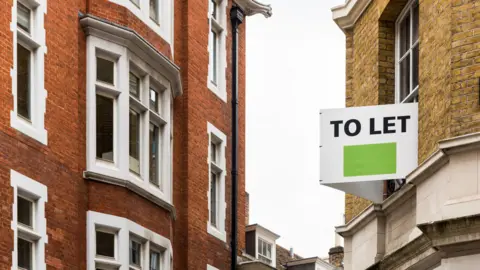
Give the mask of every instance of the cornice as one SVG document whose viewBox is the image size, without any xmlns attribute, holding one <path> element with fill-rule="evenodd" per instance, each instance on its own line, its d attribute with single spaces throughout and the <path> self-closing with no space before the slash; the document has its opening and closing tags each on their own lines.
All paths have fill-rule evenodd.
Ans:
<svg viewBox="0 0 480 270">
<path fill-rule="evenodd" d="M 151 44 L 132 29 L 113 23 L 89 14 L 81 15 L 80 22 L 87 36 L 90 35 L 105 39 L 126 47 L 157 70 L 170 81 L 172 92 L 174 97 L 180 96 L 183 93 L 180 72 L 180 68 L 164 55 L 160 52 Z"/>
<path fill-rule="evenodd" d="M 382 210 L 382 205 L 378 204 L 372 204 L 361 213 L 350 221 L 350 222 L 344 225 L 335 227 L 337 233 L 343 237 L 351 236 L 352 235 L 377 217 L 385 216 Z"/>
<path fill-rule="evenodd" d="M 371 2 L 371 0 L 347 0 L 344 4 L 331 8 L 333 19 L 336 23 L 344 32 L 349 29 L 352 28 L 358 19 L 363 13 Z"/>
<path fill-rule="evenodd" d="M 246 16 L 251 16 L 257 14 L 261 14 L 268 18 L 272 16 L 272 9 L 271 5 L 264 4 L 259 2 L 255 0 L 235 0 L 235 3 L 244 11 Z"/>
</svg>

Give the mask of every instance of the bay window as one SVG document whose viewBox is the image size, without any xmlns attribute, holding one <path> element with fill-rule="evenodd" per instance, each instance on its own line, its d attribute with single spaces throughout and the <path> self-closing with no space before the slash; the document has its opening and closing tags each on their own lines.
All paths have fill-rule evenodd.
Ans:
<svg viewBox="0 0 480 270">
<path fill-rule="evenodd" d="M 87 44 L 87 109 L 87 171 L 96 174 L 98 178 L 121 183 L 127 181 L 160 199 L 168 203 L 171 202 L 171 105 L 172 94 L 169 81 L 147 63 L 148 60 L 142 59 L 125 47 L 94 37 L 89 37 Z"/>
</svg>

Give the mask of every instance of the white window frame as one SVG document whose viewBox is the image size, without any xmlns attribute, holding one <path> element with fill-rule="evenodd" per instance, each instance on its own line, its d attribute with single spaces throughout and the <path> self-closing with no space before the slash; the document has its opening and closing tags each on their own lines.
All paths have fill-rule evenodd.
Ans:
<svg viewBox="0 0 480 270">
<path fill-rule="evenodd" d="M 413 41 L 413 31 L 411 31 L 413 27 L 413 9 L 415 5 L 418 0 L 409 0 L 409 1 L 400 14 L 397 19 L 395 25 L 395 103 L 401 103 L 414 102 L 415 99 L 418 98 L 419 85 L 412 89 L 413 85 L 413 48 L 420 45 L 420 36 L 417 41 Z M 410 57 L 410 63 L 409 70 L 410 76 L 409 80 L 410 80 L 409 84 L 411 89 L 410 93 L 402 100 L 400 100 L 401 83 L 400 72 L 400 63 L 408 54 Z M 410 43 L 407 52 L 401 59 L 400 56 L 400 41 L 401 35 L 400 31 L 401 24 L 407 15 L 410 15 L 410 27 L 409 31 L 410 37 Z"/>
<path fill-rule="evenodd" d="M 87 211 L 87 270 L 95 270 L 98 265 L 106 266 L 113 269 L 125 270 L 132 269 L 140 269 L 130 265 L 130 241 L 133 237 L 137 241 L 142 241 L 142 255 L 141 259 L 142 265 L 142 269 L 149 269 L 149 256 L 145 256 L 147 250 L 149 255 L 150 246 L 154 246 L 154 250 L 163 249 L 162 253 L 161 269 L 170 269 L 173 256 L 171 241 L 165 237 L 158 234 L 144 227 L 125 218 L 92 211 Z M 106 227 L 108 231 L 116 232 L 115 244 L 116 250 L 116 256 L 114 260 L 106 260 L 96 256 L 96 244 L 95 237 L 97 229 L 104 230 Z"/>
<path fill-rule="evenodd" d="M 171 172 L 172 156 L 171 152 L 172 112 L 172 94 L 170 82 L 157 71 L 125 47 L 94 36 L 87 36 L 87 171 L 95 173 L 111 180 L 113 178 L 117 181 L 127 181 L 146 192 L 172 205 L 172 177 Z M 114 107 L 114 162 L 106 162 L 96 158 L 96 97 L 99 87 L 96 81 L 96 58 L 99 52 L 115 60 L 115 86 L 103 86 L 100 94 L 106 93 L 115 98 Z M 132 106 L 145 113 L 141 116 L 140 145 L 140 175 L 130 171 L 129 138 L 129 121 L 122 121 L 118 119 L 129 119 L 129 111 Z M 159 188 L 149 182 L 149 153 L 148 149 L 149 143 L 149 122 L 154 122 L 160 126 L 159 137 L 160 152 L 157 159 L 159 171 Z M 150 85 L 155 85 L 162 95 L 160 108 L 163 110 L 157 114 L 148 110 L 148 93 Z M 140 101 L 130 97 L 129 88 L 129 74 L 130 70 L 139 75 L 141 87 Z"/>
<path fill-rule="evenodd" d="M 32 268 L 36 270 L 46 270 L 45 255 L 45 244 L 48 243 L 48 239 L 46 227 L 45 208 L 45 204 L 47 201 L 47 187 L 44 185 L 13 170 L 10 170 L 11 181 L 11 185 L 13 188 L 13 195 L 14 199 L 12 213 L 11 227 L 14 233 L 14 248 L 12 254 L 12 269 L 17 269 L 18 261 L 18 251 L 17 246 L 19 237 L 27 241 L 32 243 L 32 253 L 33 259 L 32 264 Z M 19 196 L 23 197 L 33 202 L 33 212 L 32 221 L 33 227 L 29 228 L 18 223 L 17 202 Z"/>
<path fill-rule="evenodd" d="M 273 246 L 274 244 L 269 241 L 266 240 L 262 237 L 257 237 L 256 247 L 257 253 L 257 259 L 261 260 L 261 258 L 265 258 L 264 259 L 270 260 L 270 264 L 274 263 L 273 262 L 273 257 L 274 253 L 273 248 L 274 250 Z M 271 251 L 271 256 L 270 258 L 263 254 L 262 255 L 259 249 L 259 245 L 258 245 L 261 240 L 265 245 L 270 245 Z"/>
<path fill-rule="evenodd" d="M 203 0 L 208 2 L 208 12 L 207 16 L 209 24 L 209 30 L 208 34 L 209 38 L 207 50 L 209 55 L 207 87 L 221 99 L 227 103 L 226 78 L 227 57 L 226 50 L 226 39 L 228 31 L 227 28 L 227 15 L 226 13 L 228 1 L 226 0 L 214 0 L 217 4 L 217 19 L 213 18 L 211 11 L 211 0 Z M 212 64 L 210 60 L 213 56 L 213 45 L 210 38 L 212 30 L 217 33 L 217 49 L 216 58 L 217 66 L 216 75 L 217 82 L 213 83 Z"/>
<path fill-rule="evenodd" d="M 208 203 L 208 210 L 209 216 L 207 224 L 207 229 L 208 233 L 221 240 L 226 243 L 226 231 L 225 226 L 226 212 L 225 189 L 226 165 L 226 146 L 227 138 L 225 134 L 218 129 L 212 124 L 207 121 L 208 145 L 208 156 L 207 160 L 208 168 L 208 189 L 207 193 Z M 218 178 L 217 179 L 218 184 L 217 191 L 217 209 L 218 213 L 217 218 L 217 225 L 213 226 L 211 223 L 211 206 L 210 202 L 211 176 L 212 171 L 216 173 Z M 211 146 L 212 142 L 216 144 L 217 152 L 217 162 L 211 162 Z"/>
<path fill-rule="evenodd" d="M 44 57 L 47 52 L 45 38 L 44 19 L 47 9 L 47 0 L 13 0 L 12 13 L 12 20 L 10 25 L 10 29 L 13 34 L 13 67 L 10 73 L 12 80 L 12 91 L 14 107 L 10 114 L 10 126 L 47 146 L 47 133 L 44 122 L 46 107 L 47 92 L 44 83 Z M 17 43 L 21 43 L 26 48 L 31 51 L 31 63 L 30 72 L 31 76 L 30 87 L 30 121 L 29 121 L 18 115 L 17 105 Z M 31 24 L 30 35 L 17 26 L 17 6 L 19 2 L 31 10 Z"/>
<path fill-rule="evenodd" d="M 108 0 L 111 2 L 125 7 L 137 17 L 150 28 L 165 40 L 169 44 L 173 45 L 173 20 L 174 0 L 158 0 L 158 21 L 155 21 L 150 18 L 150 9 L 149 0 L 139 0 L 139 7 L 130 0 Z M 172 50 L 173 53 L 173 47 Z"/>
</svg>

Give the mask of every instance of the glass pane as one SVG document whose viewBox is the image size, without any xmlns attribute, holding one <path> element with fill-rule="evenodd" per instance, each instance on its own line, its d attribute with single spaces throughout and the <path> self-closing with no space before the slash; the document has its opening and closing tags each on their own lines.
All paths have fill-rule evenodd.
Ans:
<svg viewBox="0 0 480 270">
<path fill-rule="evenodd" d="M 114 151 L 114 136 L 114 116 L 113 99 L 105 97 L 100 95 L 96 95 L 96 156 L 97 158 L 109 161 L 113 161 Z"/>
<path fill-rule="evenodd" d="M 129 91 L 131 95 L 137 98 L 139 98 L 140 88 L 140 79 L 132 73 L 130 73 L 129 76 Z"/>
<path fill-rule="evenodd" d="M 271 258 L 271 245 L 267 244 L 266 247 L 267 245 L 267 251 L 266 256 L 269 258 Z"/>
<path fill-rule="evenodd" d="M 107 83 L 114 85 L 114 63 L 111 61 L 101 58 L 97 57 L 97 65 L 96 69 L 97 75 L 97 80 Z"/>
<path fill-rule="evenodd" d="M 150 9 L 149 14 L 150 12 L 150 18 L 156 22 L 158 22 L 158 0 L 150 0 Z"/>
<path fill-rule="evenodd" d="M 33 213 L 33 204 L 32 202 L 21 197 L 17 197 L 17 212 L 18 222 L 24 225 L 31 227 L 33 226 L 32 222 L 33 218 L 32 219 Z"/>
<path fill-rule="evenodd" d="M 114 234 L 98 231 L 96 233 L 96 254 L 99 255 L 103 256 L 112 257 L 112 259 L 115 255 L 115 242 L 114 238 L 115 238 Z"/>
<path fill-rule="evenodd" d="M 25 6 L 18 2 L 17 3 L 17 24 L 20 28 L 29 33 L 30 33 L 30 25 L 31 11 Z"/>
<path fill-rule="evenodd" d="M 210 194 L 210 207 L 211 225 L 215 227 L 217 226 L 217 204 L 216 206 L 217 198 L 217 176 L 216 174 L 212 172 L 211 175 Z"/>
<path fill-rule="evenodd" d="M 20 238 L 18 238 L 18 244 L 17 242 L 18 252 L 18 267 L 23 269 L 30 270 L 32 269 L 32 243 L 27 241 Z"/>
<path fill-rule="evenodd" d="M 154 251 L 150 251 L 150 270 L 160 270 L 160 253 Z"/>
<path fill-rule="evenodd" d="M 217 162 L 217 148 L 215 143 L 211 143 L 211 161 L 215 163 Z"/>
<path fill-rule="evenodd" d="M 211 0 L 211 10 L 212 18 L 218 19 L 217 18 L 217 4 L 215 0 Z"/>
<path fill-rule="evenodd" d="M 400 63 L 400 101 L 403 101 L 405 98 L 410 92 L 410 55 L 407 55 Z"/>
<path fill-rule="evenodd" d="M 139 7 L 139 1 L 141 0 L 129 0 L 138 7 Z"/>
<path fill-rule="evenodd" d="M 135 241 L 130 241 L 130 262 L 131 264 L 140 266 L 141 264 L 141 244 Z"/>
<path fill-rule="evenodd" d="M 410 46 L 410 15 L 408 14 L 401 23 L 400 26 L 400 57 L 402 57 L 409 50 Z"/>
<path fill-rule="evenodd" d="M 159 181 L 158 162 L 157 158 L 159 151 L 159 128 L 156 126 L 150 123 L 149 141 L 150 143 L 149 150 L 150 148 L 149 159 L 149 172 L 150 176 L 149 178 L 151 183 L 157 186 L 159 186 Z"/>
<path fill-rule="evenodd" d="M 158 113 L 159 111 L 159 97 L 158 92 L 151 88 L 150 91 L 150 109 Z"/>
<path fill-rule="evenodd" d="M 416 88 L 419 84 L 419 47 L 418 45 L 414 47 L 412 51 L 412 90 Z"/>
<path fill-rule="evenodd" d="M 413 12 L 412 21 L 413 19 L 412 26 L 412 31 L 413 43 L 414 43 L 418 40 L 419 36 L 419 7 L 418 3 L 419 2 L 415 3 L 413 8 Z"/>
<path fill-rule="evenodd" d="M 217 82 L 217 66 L 218 58 L 217 53 L 218 43 L 217 45 L 218 39 L 217 34 L 216 32 L 212 30 L 212 35 L 211 33 L 212 39 L 212 46 L 211 59 L 212 77 L 212 81 L 215 85 Z"/>
<path fill-rule="evenodd" d="M 31 52 L 27 49 L 19 44 L 17 44 L 17 114 L 30 121 L 30 92 L 31 70 L 31 66 L 30 68 L 31 60 Z"/>
<path fill-rule="evenodd" d="M 130 109 L 129 118 L 129 145 L 130 163 L 129 161 L 130 166 L 130 170 L 140 175 L 140 162 L 139 158 L 140 146 L 140 114 Z"/>
</svg>

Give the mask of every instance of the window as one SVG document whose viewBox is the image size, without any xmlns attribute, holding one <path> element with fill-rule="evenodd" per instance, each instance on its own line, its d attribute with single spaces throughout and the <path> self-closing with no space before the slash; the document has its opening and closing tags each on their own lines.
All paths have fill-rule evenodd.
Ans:
<svg viewBox="0 0 480 270">
<path fill-rule="evenodd" d="M 145 270 L 157 270 L 170 269 L 171 261 L 165 258 L 172 258 L 172 249 L 170 240 L 127 219 L 119 217 L 91 211 L 87 211 L 87 270 L 103 269 L 108 270 L 116 269 Z"/>
<path fill-rule="evenodd" d="M 174 0 L 108 0 L 108 1 L 122 6 L 126 8 L 151 29 L 168 43 L 173 45 L 173 12 Z"/>
<path fill-rule="evenodd" d="M 35 1 L 21 0 L 14 0 L 14 9 L 16 13 L 13 17 L 12 23 L 15 27 L 13 40 L 14 62 L 12 73 L 16 75 L 12 77 L 12 92 L 14 100 L 14 107 L 11 113 L 11 126 L 14 128 L 44 144 L 47 144 L 47 133 L 44 127 L 45 104 L 46 92 L 44 88 L 44 75 L 42 71 L 44 66 L 44 56 L 46 49 L 44 34 L 44 14 L 46 1 L 42 0 Z"/>
<path fill-rule="evenodd" d="M 130 265 L 136 267 L 141 267 L 142 263 L 141 264 L 142 252 L 142 244 L 138 241 L 131 239 L 130 242 Z"/>
<path fill-rule="evenodd" d="M 209 0 L 209 11 L 208 15 L 209 21 L 209 54 L 208 77 L 207 87 L 211 90 L 224 101 L 226 101 L 226 83 L 225 79 L 226 57 L 226 4 L 227 0 Z"/>
<path fill-rule="evenodd" d="M 158 23 L 159 18 L 159 12 L 158 7 L 159 3 L 157 2 L 160 0 L 149 0 L 149 15 L 152 20 Z"/>
<path fill-rule="evenodd" d="M 258 248 L 257 246 L 258 258 L 259 260 L 264 262 L 270 265 L 272 262 L 272 244 L 260 238 L 258 238 Z"/>
<path fill-rule="evenodd" d="M 13 269 L 31 270 L 32 269 L 45 269 L 45 243 L 47 238 L 46 234 L 45 211 L 45 204 L 47 197 L 47 187 L 15 171 L 11 170 L 11 185 L 14 190 L 14 199 L 12 227 L 14 231 L 15 246 L 12 257 Z"/>
<path fill-rule="evenodd" d="M 128 181 L 166 202 L 171 203 L 171 114 L 172 106 L 171 102 L 172 94 L 169 81 L 144 61 L 124 47 L 95 37 L 88 37 L 87 80 L 87 98 L 88 108 L 97 108 L 93 111 L 87 110 L 87 171 L 111 180 Z"/>
<path fill-rule="evenodd" d="M 209 213 L 209 220 L 207 228 L 209 233 L 223 241 L 226 241 L 225 222 L 225 167 L 226 162 L 225 158 L 226 136 L 212 125 L 208 122 L 207 126 L 209 138 L 208 151 L 208 163 L 210 172 L 209 177 L 208 205 Z"/>
<path fill-rule="evenodd" d="M 412 102 L 418 102 L 419 78 L 419 7 L 418 0 L 411 0 L 400 15 L 396 24 L 396 96 L 396 101 L 399 103 Z"/>
</svg>

